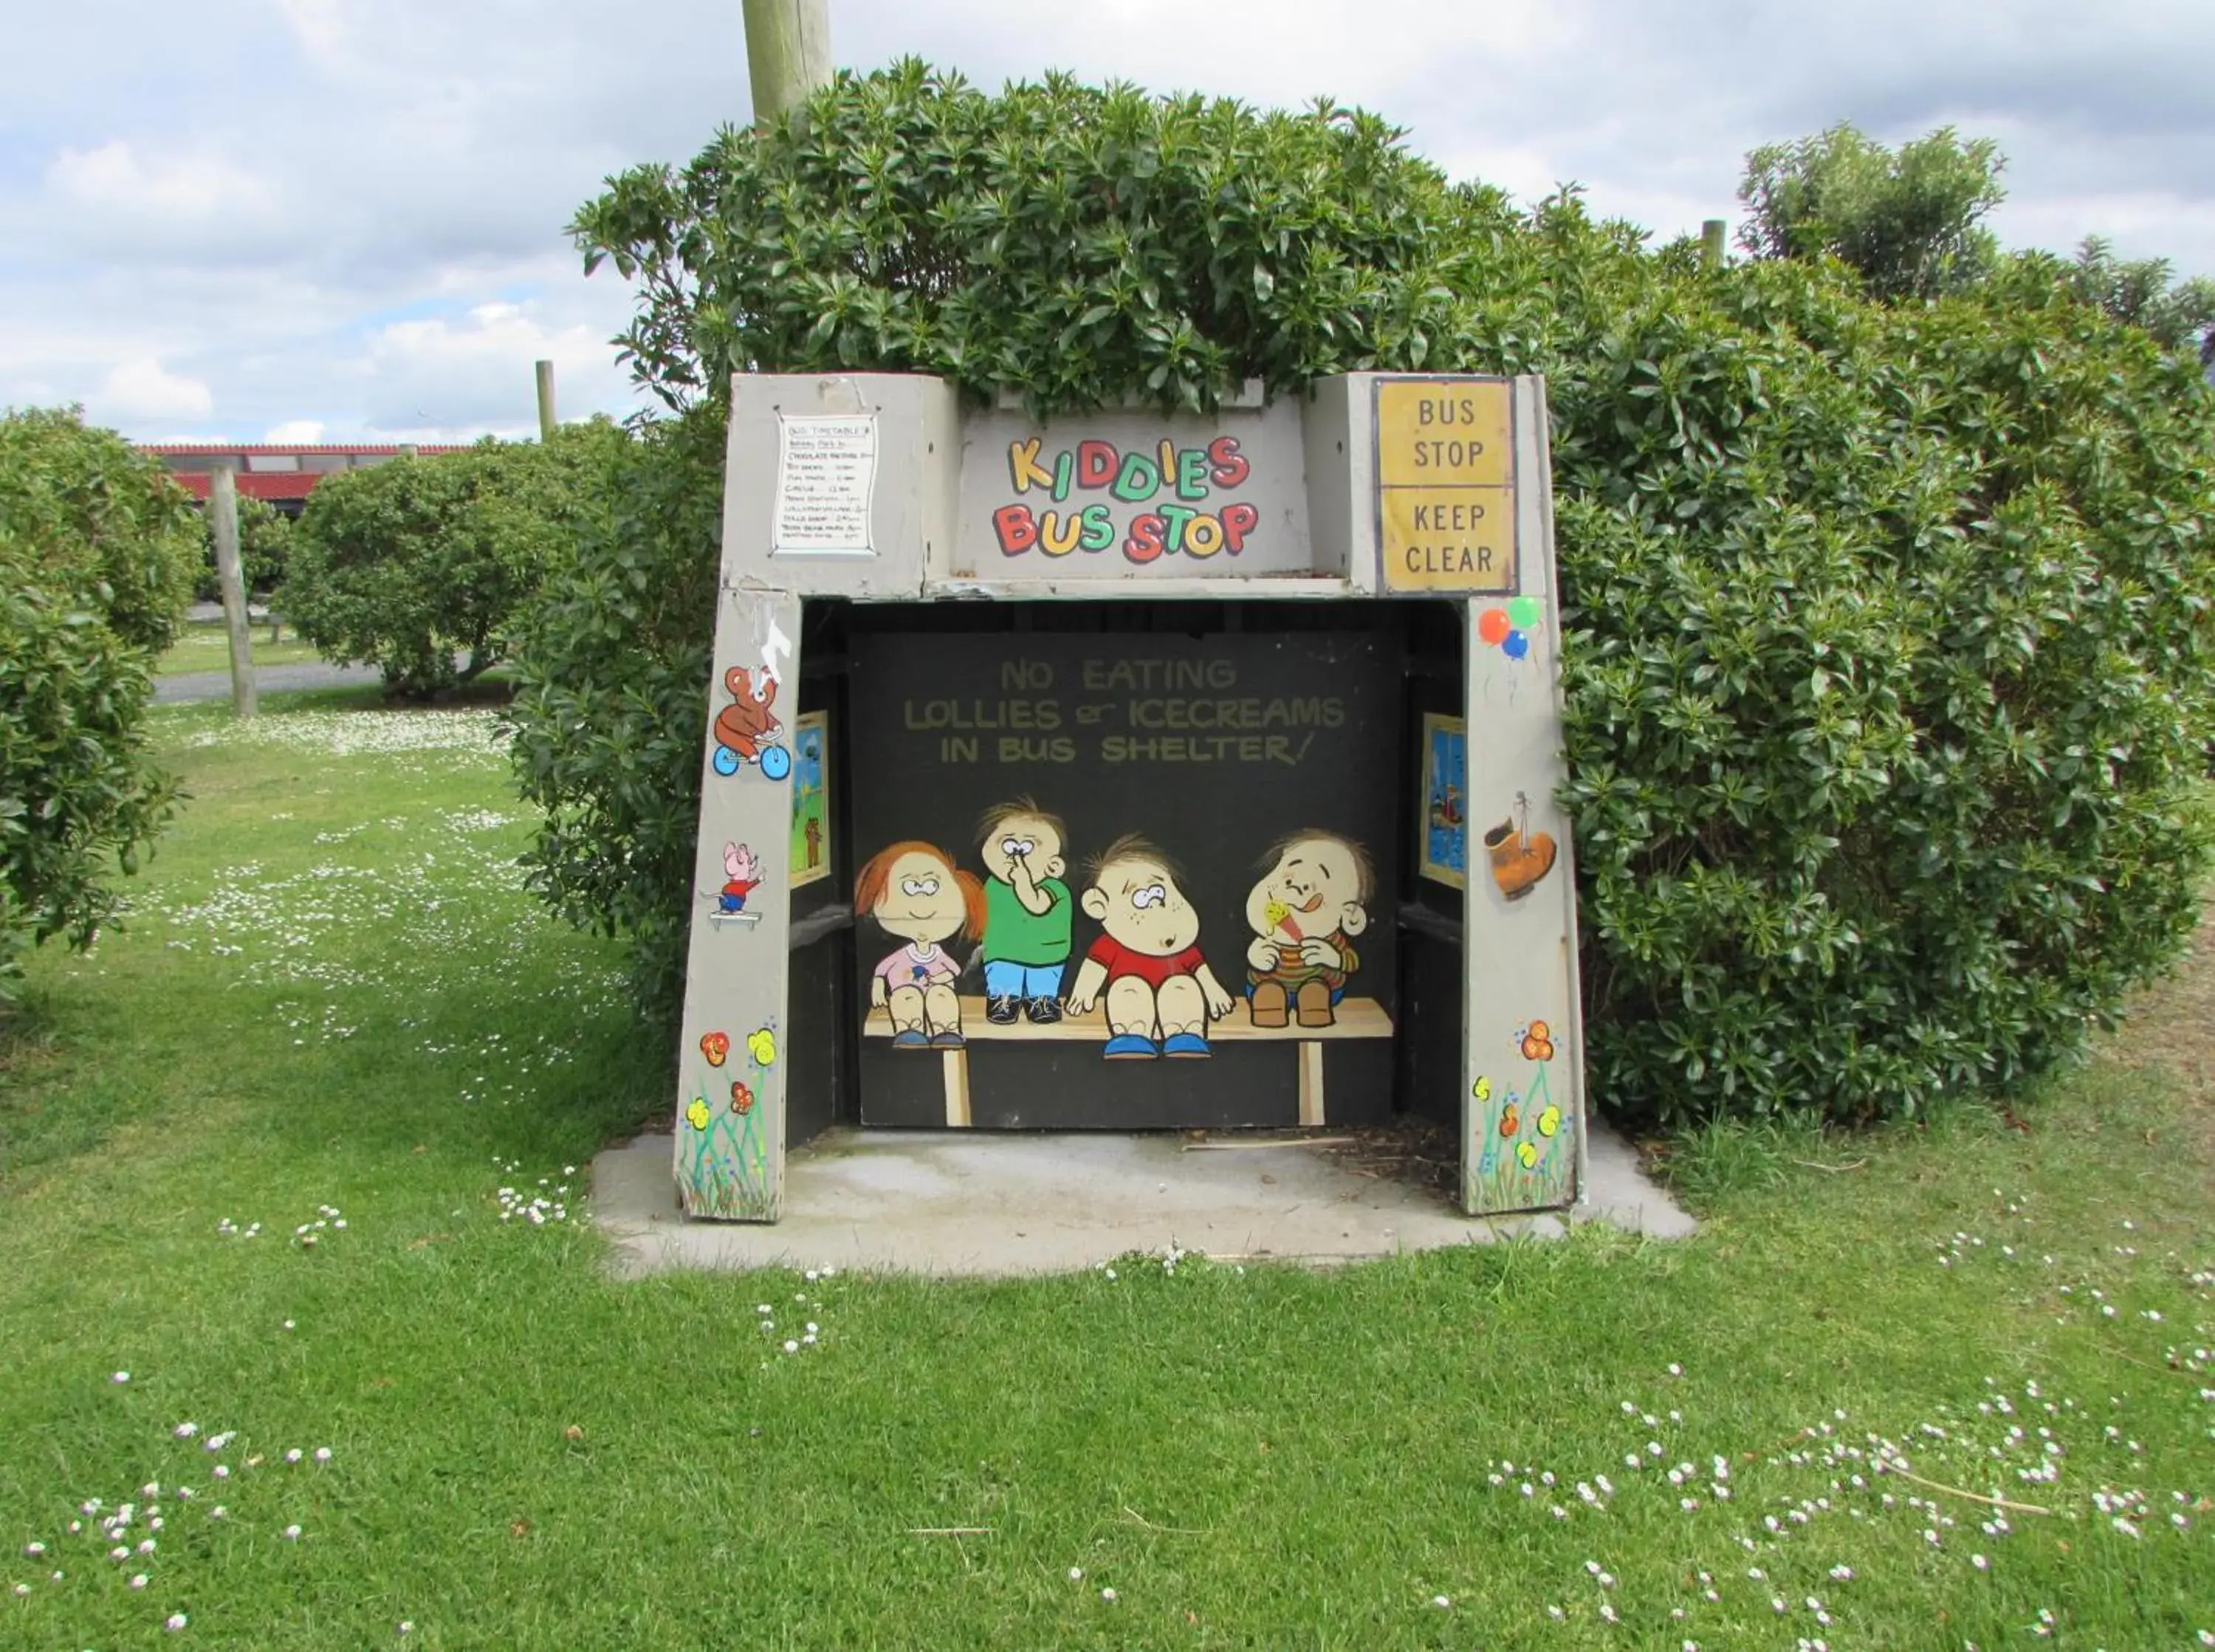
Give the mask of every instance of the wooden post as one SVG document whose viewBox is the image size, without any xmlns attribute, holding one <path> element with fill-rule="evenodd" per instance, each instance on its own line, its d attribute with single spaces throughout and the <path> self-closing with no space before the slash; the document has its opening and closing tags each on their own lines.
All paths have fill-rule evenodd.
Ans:
<svg viewBox="0 0 2215 1652">
<path fill-rule="evenodd" d="M 251 655 L 251 637 L 238 535 L 236 485 L 232 470 L 226 465 L 213 471 L 209 506 L 221 596 L 228 635 L 235 714 L 242 719 L 256 715 L 256 691 Z"/>
<path fill-rule="evenodd" d="M 552 360 L 540 359 L 536 362 L 537 413 L 542 441 L 549 440 L 556 426 L 554 367 Z"/>
<path fill-rule="evenodd" d="M 797 106 L 831 78 L 827 0 L 744 0 L 743 14 L 752 104 L 757 124 L 764 122 Z"/>
<path fill-rule="evenodd" d="M 1702 228 L 1702 264 L 1703 268 L 1716 269 L 1721 267 L 1725 254 L 1726 220 L 1709 219 L 1703 222 Z"/>
</svg>

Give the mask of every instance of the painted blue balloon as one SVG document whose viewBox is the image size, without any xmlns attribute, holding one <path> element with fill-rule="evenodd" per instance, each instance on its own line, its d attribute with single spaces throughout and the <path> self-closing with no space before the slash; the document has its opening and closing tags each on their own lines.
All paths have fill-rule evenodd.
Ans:
<svg viewBox="0 0 2215 1652">
<path fill-rule="evenodd" d="M 729 748 L 718 745 L 713 755 L 712 766 L 718 775 L 727 776 L 734 774 L 739 767 L 739 760 L 736 753 Z"/>
<path fill-rule="evenodd" d="M 788 749 L 780 745 L 772 745 L 762 749 L 758 760 L 763 774 L 773 780 L 782 780 L 789 774 L 792 766 L 792 759 Z"/>
<path fill-rule="evenodd" d="M 1511 630 L 1501 644 L 1503 651 L 1510 659 L 1522 659 L 1527 656 L 1531 643 L 1526 633 L 1519 630 Z"/>
</svg>

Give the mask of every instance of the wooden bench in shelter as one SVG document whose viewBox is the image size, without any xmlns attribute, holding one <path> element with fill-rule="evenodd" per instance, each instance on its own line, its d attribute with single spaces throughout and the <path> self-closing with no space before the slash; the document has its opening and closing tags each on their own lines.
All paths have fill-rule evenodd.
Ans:
<svg viewBox="0 0 2215 1652">
<path fill-rule="evenodd" d="M 1240 999 L 1228 1016 L 1210 1025 L 1206 1034 L 1211 1042 L 1278 1042 L 1297 1045 L 1299 1124 L 1307 1128 L 1325 1123 L 1323 1044 L 1335 1039 L 1390 1039 L 1394 1032 L 1390 1015 L 1376 999 L 1348 997 L 1335 1006 L 1335 1020 L 1329 1026 L 1265 1028 L 1252 1024 L 1247 1002 Z M 1102 1006 L 1096 1006 L 1085 1015 L 1065 1014 L 1060 1021 L 1043 1026 L 1024 1020 L 1003 1025 L 987 1021 L 983 996 L 964 996 L 960 1000 L 966 1047 L 932 1051 L 942 1058 L 948 1127 L 964 1128 L 973 1125 L 967 1065 L 969 1048 L 987 1041 L 1104 1043 L 1109 1035 Z M 890 1038 L 893 1031 L 886 1008 L 873 1006 L 863 1025 L 864 1037 Z"/>
</svg>

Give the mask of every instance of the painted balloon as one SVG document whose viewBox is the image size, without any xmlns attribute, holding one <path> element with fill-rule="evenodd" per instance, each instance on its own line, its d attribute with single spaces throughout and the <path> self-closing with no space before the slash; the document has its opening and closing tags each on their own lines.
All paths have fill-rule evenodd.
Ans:
<svg viewBox="0 0 2215 1652">
<path fill-rule="evenodd" d="M 792 765 L 791 755 L 788 749 L 779 744 L 763 748 L 758 760 L 763 774 L 772 780 L 782 780 L 789 774 Z"/>
<path fill-rule="evenodd" d="M 726 777 L 734 774 L 739 768 L 740 761 L 735 752 L 729 748 L 718 745 L 713 755 L 712 765 L 716 774 Z"/>
<path fill-rule="evenodd" d="M 1495 607 L 1485 609 L 1478 618 L 1478 633 L 1481 639 L 1488 645 L 1499 646 L 1511 634 L 1512 627 L 1507 610 Z"/>
<path fill-rule="evenodd" d="M 1526 633 L 1519 630 L 1510 630 L 1500 646 L 1509 658 L 1519 660 L 1526 657 L 1530 648 L 1530 641 Z"/>
<path fill-rule="evenodd" d="M 1538 599 L 1529 596 L 1519 596 L 1511 600 L 1506 608 L 1510 624 L 1517 629 L 1526 631 L 1535 628 L 1542 619 L 1542 607 Z"/>
</svg>

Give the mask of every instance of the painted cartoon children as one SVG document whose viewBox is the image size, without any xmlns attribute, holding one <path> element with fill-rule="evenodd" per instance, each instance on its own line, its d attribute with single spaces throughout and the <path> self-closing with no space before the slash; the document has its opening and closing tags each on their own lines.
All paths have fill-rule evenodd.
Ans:
<svg viewBox="0 0 2215 1652">
<path fill-rule="evenodd" d="M 988 1020 L 997 1025 L 1012 1025 L 1024 1013 L 1034 1025 L 1049 1025 L 1058 1020 L 1064 972 L 1071 950 L 1072 901 L 1064 881 L 1066 830 L 1063 822 L 1025 798 L 990 810 L 979 823 L 980 855 L 991 878 L 985 885 L 986 914 L 982 947 Z"/>
<path fill-rule="evenodd" d="M 1369 922 L 1365 903 L 1372 896 L 1372 872 L 1361 847 L 1331 833 L 1310 829 L 1283 839 L 1268 852 L 1265 871 L 1247 897 L 1245 914 L 1255 937 L 1248 948 L 1249 1013 L 1256 1027 L 1283 1028 L 1294 1018 L 1301 1027 L 1330 1026 L 1348 977 L 1359 965 L 1350 938 L 1362 934 Z"/>
<path fill-rule="evenodd" d="M 1196 945 L 1200 915 L 1181 890 L 1175 871 L 1163 854 L 1140 836 L 1126 835 L 1093 861 L 1091 880 L 1080 905 L 1106 932 L 1089 949 L 1070 993 L 1069 1009 L 1084 1014 L 1105 994 L 1110 1035 L 1102 1052 L 1107 1059 L 1199 1058 L 1212 1055 L 1206 1036 L 1209 1018 L 1224 1015 L 1236 1001 L 1214 976 Z"/>
<path fill-rule="evenodd" d="M 726 842 L 723 859 L 727 878 L 718 893 L 718 910 L 723 914 L 743 914 L 747 897 L 762 880 L 762 864 L 745 844 Z"/>
<path fill-rule="evenodd" d="M 974 939 L 985 925 L 985 893 L 975 875 L 956 870 L 945 853 L 924 842 L 909 841 L 893 844 L 867 862 L 857 875 L 853 909 L 874 918 L 881 928 L 907 942 L 880 962 L 871 976 L 871 1003 L 887 1009 L 895 1049 L 961 1048 L 960 1013 L 954 985 L 960 965 L 939 943 L 958 935 Z"/>
</svg>

